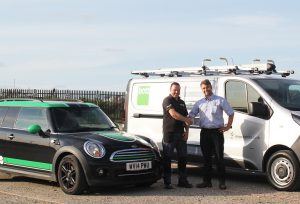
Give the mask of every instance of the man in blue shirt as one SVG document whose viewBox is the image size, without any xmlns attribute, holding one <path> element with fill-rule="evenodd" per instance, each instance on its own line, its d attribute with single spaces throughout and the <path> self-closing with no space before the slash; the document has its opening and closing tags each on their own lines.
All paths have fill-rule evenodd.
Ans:
<svg viewBox="0 0 300 204">
<path fill-rule="evenodd" d="M 189 117 L 193 118 L 199 114 L 199 125 L 201 129 L 200 136 L 200 145 L 202 152 L 204 160 L 204 174 L 203 183 L 197 184 L 198 188 L 212 187 L 211 181 L 212 167 L 212 155 L 215 154 L 216 163 L 217 167 L 217 171 L 219 179 L 219 188 L 223 190 L 226 189 L 225 180 L 225 168 L 223 159 L 224 155 L 224 137 L 223 133 L 231 128 L 234 116 L 234 112 L 227 100 L 222 97 L 213 94 L 212 90 L 212 86 L 209 80 L 205 79 L 206 80 L 201 81 L 201 88 L 203 93 L 205 97 L 195 103 L 192 109 L 189 114 Z M 223 111 L 229 116 L 228 119 L 227 125 L 224 125 Z"/>
</svg>

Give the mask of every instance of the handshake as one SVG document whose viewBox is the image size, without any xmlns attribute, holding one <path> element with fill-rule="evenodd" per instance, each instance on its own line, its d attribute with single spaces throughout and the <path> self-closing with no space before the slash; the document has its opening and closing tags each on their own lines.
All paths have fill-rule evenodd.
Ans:
<svg viewBox="0 0 300 204">
<path fill-rule="evenodd" d="M 193 124 L 193 119 L 189 117 L 185 117 L 184 121 L 186 125 L 190 126 L 191 125 Z"/>
</svg>

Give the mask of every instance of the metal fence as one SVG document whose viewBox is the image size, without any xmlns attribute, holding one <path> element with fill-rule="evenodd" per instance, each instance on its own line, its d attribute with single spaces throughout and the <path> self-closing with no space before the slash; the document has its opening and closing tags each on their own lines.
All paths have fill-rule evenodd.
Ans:
<svg viewBox="0 0 300 204">
<path fill-rule="evenodd" d="M 68 90 L 59 90 L 55 89 L 49 90 L 27 89 L 0 89 L 0 99 L 9 98 L 32 98 L 46 100 L 68 100 L 72 101 L 77 100 L 93 103 L 98 105 L 113 121 L 117 122 L 121 122 L 124 114 L 124 106 L 125 92 L 98 91 L 94 91 Z"/>
</svg>

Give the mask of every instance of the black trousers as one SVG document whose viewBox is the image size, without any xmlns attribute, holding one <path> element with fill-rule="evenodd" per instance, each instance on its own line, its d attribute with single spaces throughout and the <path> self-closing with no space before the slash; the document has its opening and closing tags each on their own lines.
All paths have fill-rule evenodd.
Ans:
<svg viewBox="0 0 300 204">
<path fill-rule="evenodd" d="M 225 182 L 225 176 L 224 155 L 224 137 L 223 133 L 219 132 L 218 129 L 208 129 L 202 128 L 200 134 L 200 146 L 203 154 L 204 162 L 204 176 L 203 178 L 204 182 L 211 182 L 212 172 L 212 158 L 213 154 L 215 155 L 215 159 L 217 168 L 217 174 L 220 182 Z"/>
<path fill-rule="evenodd" d="M 183 141 L 182 136 L 182 134 L 173 134 L 174 138 L 172 142 L 162 142 L 163 146 L 163 156 L 164 182 L 166 184 L 171 184 L 171 160 L 172 156 L 174 153 L 174 149 L 176 149 L 177 154 L 178 166 L 178 170 L 179 178 L 178 182 L 186 182 L 187 178 L 186 170 L 187 158 L 187 146 L 186 141 Z"/>
</svg>

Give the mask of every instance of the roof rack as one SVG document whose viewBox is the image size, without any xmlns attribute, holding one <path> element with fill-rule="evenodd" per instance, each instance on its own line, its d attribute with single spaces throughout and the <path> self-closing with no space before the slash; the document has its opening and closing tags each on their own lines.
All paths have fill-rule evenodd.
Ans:
<svg viewBox="0 0 300 204">
<path fill-rule="evenodd" d="M 9 101 L 36 101 L 43 102 L 43 100 L 39 99 L 25 98 L 6 98 L 4 99 L 0 99 L 0 102 Z"/>
<path fill-rule="evenodd" d="M 226 65 L 222 66 L 207 66 L 203 64 L 201 67 L 194 67 L 174 68 L 160 69 L 152 70 L 148 70 L 132 71 L 131 73 L 136 75 L 140 75 L 146 77 L 152 76 L 169 77 L 194 76 L 192 75 L 225 75 L 232 74 L 230 75 L 251 74 L 255 75 L 264 74 L 269 75 L 271 74 L 280 75 L 283 77 L 289 76 L 290 74 L 294 74 L 294 70 L 277 71 L 273 60 L 270 60 L 266 63 L 240 64 L 242 65 L 228 65 L 228 62 L 226 58 L 219 58 L 226 61 Z M 210 61 L 210 59 L 204 59 L 203 61 Z M 254 61 L 259 62 L 257 59 Z"/>
</svg>

